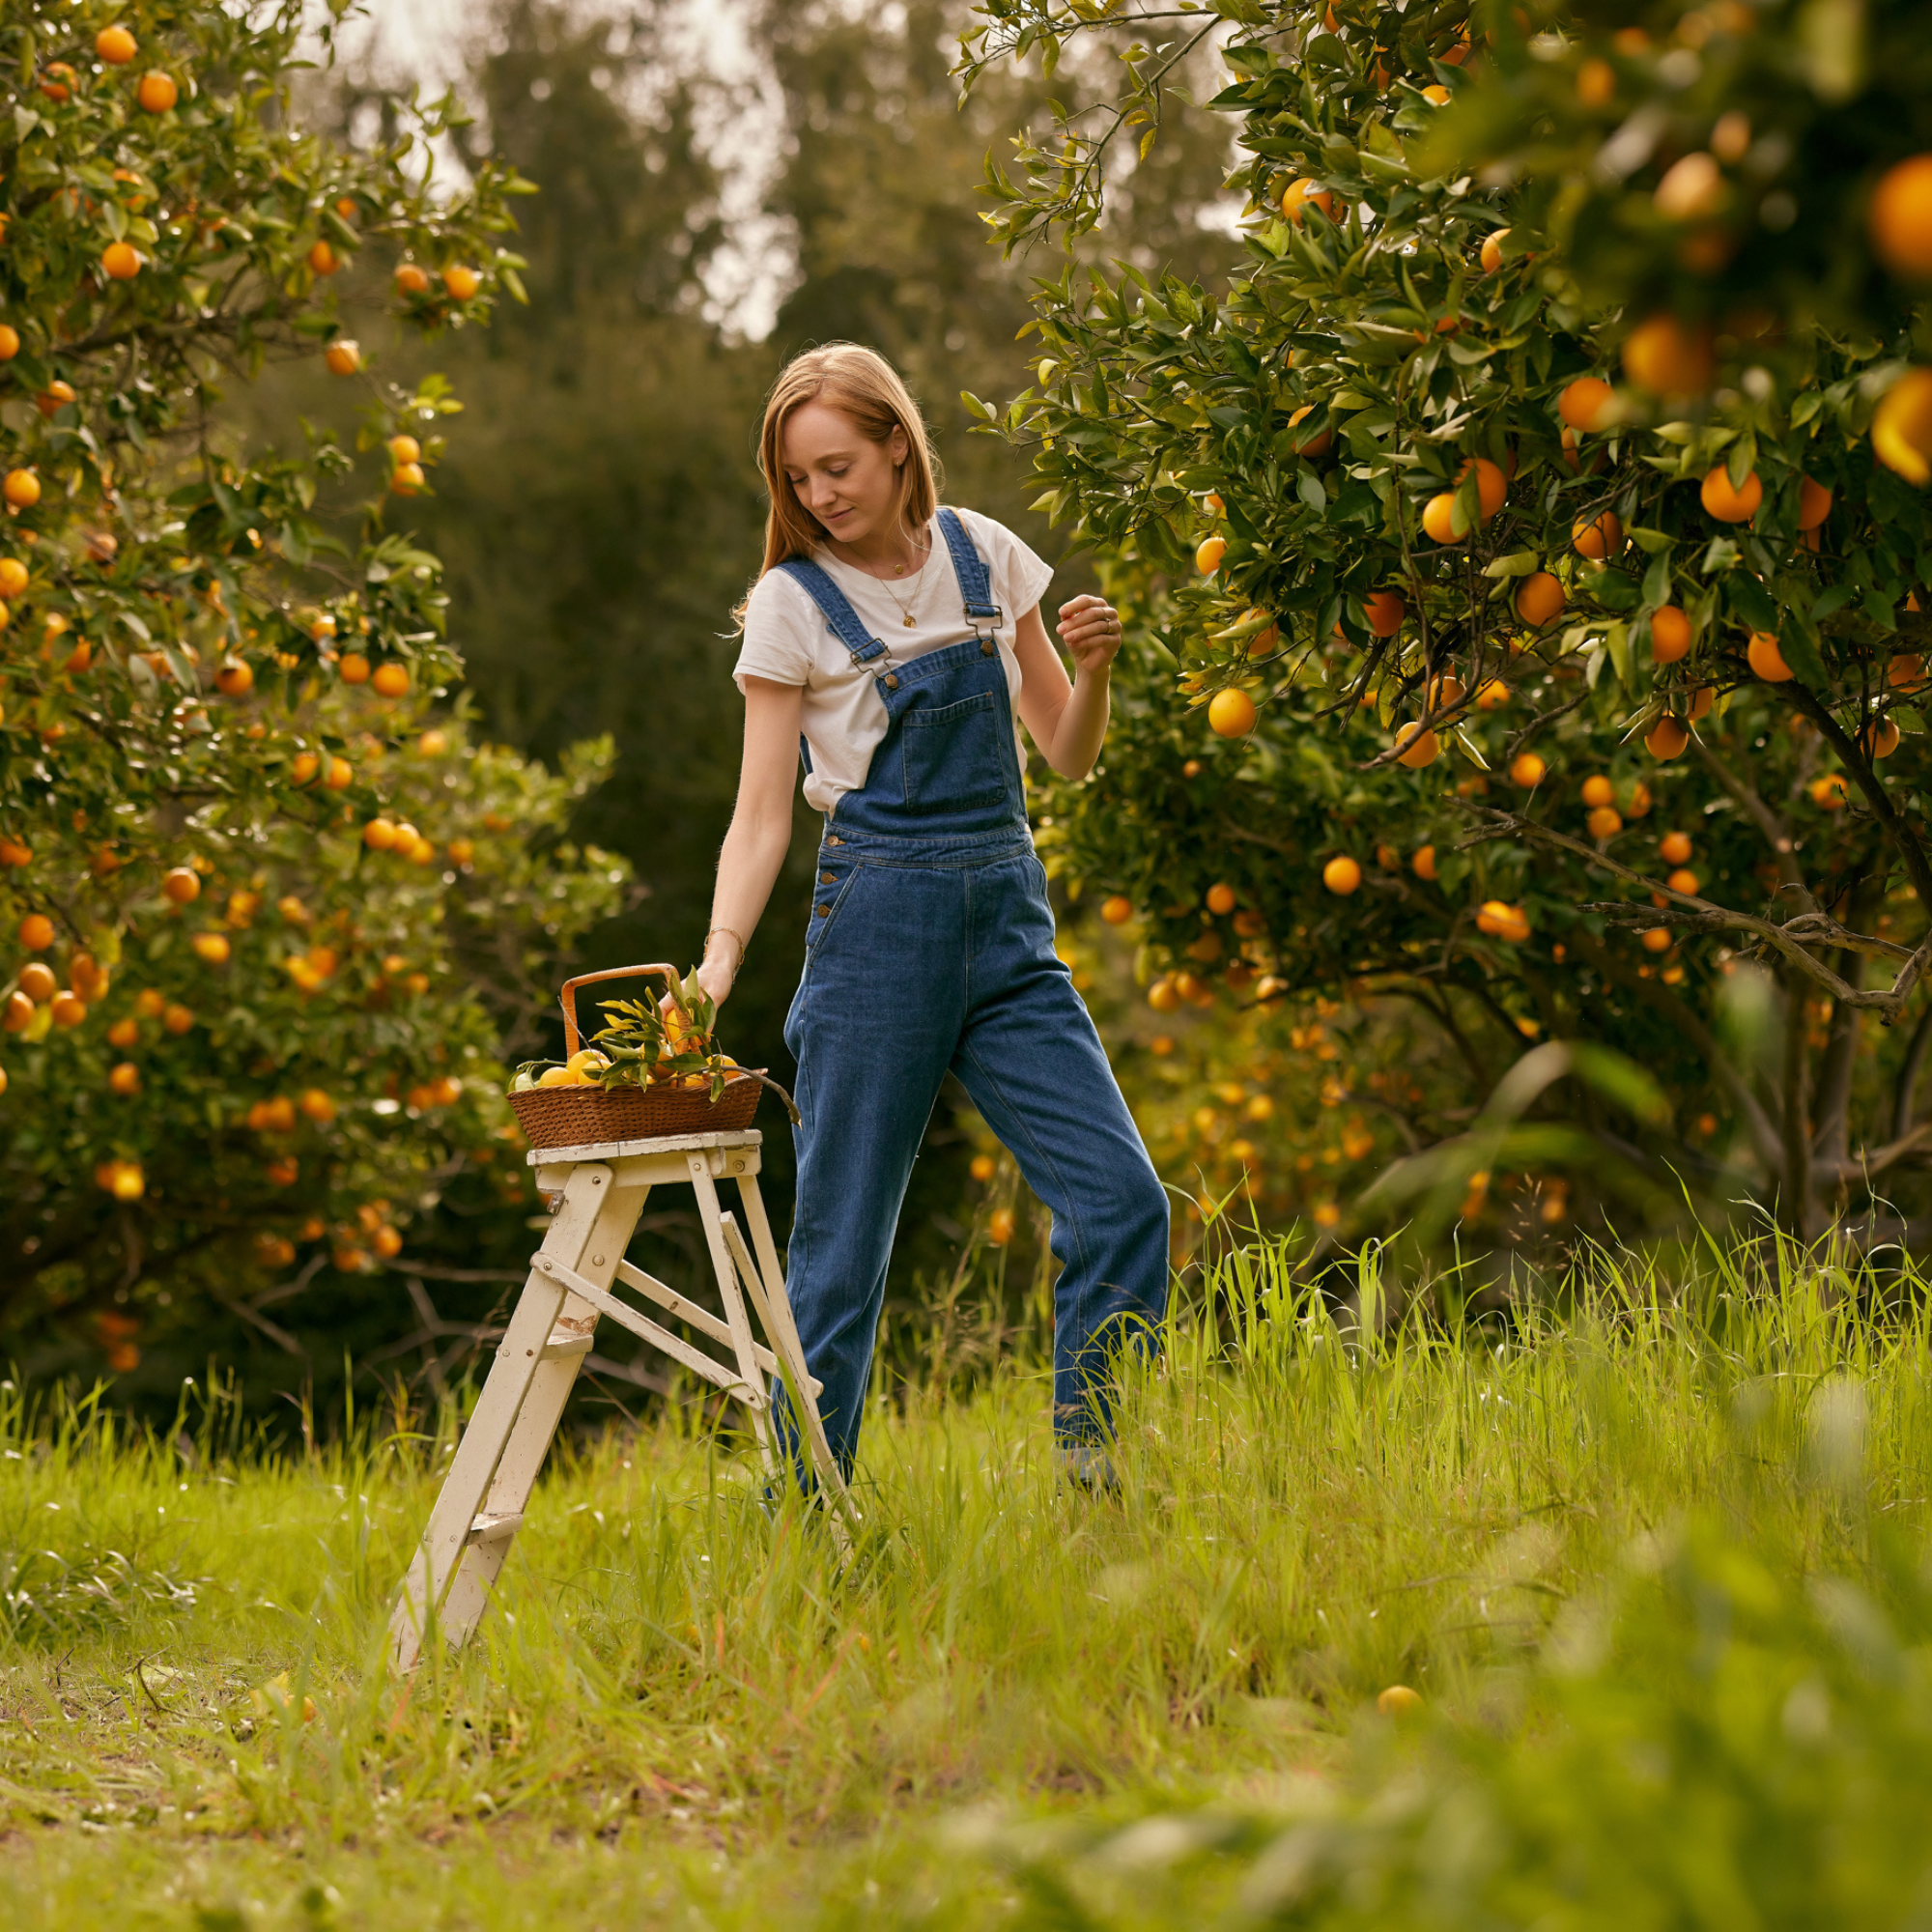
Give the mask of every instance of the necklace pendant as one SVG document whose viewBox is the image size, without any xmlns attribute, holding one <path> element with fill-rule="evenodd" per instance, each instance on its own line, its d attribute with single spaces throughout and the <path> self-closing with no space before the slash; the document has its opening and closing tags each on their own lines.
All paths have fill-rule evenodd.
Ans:
<svg viewBox="0 0 1932 1932">
<path fill-rule="evenodd" d="M 915 619 L 909 612 L 903 616 L 903 623 L 904 627 L 909 629 L 916 628 Z"/>
</svg>

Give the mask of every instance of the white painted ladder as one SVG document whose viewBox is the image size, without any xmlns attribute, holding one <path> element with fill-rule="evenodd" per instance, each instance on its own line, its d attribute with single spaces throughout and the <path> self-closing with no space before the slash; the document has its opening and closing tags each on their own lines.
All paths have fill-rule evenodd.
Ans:
<svg viewBox="0 0 1932 1932">
<path fill-rule="evenodd" d="M 453 1646 L 464 1641 L 481 1619 L 601 1316 L 609 1318 L 740 1404 L 747 1412 L 768 1478 L 779 1472 L 769 1419 L 771 1376 L 786 1379 L 835 1536 L 842 1548 L 857 1517 L 815 1409 L 821 1386 L 808 1375 L 757 1182 L 762 1135 L 750 1130 L 541 1150 L 528 1156 L 543 1194 L 561 1197 L 454 1457 L 390 1620 L 391 1657 L 397 1669 L 412 1669 L 432 1626 Z M 694 1189 L 724 1311 L 723 1321 L 623 1259 L 652 1186 L 687 1181 Z M 680 1337 L 615 1295 L 621 1282 L 730 1353 L 723 1360 Z M 750 1244 L 732 1213 L 723 1209 L 716 1182 L 735 1179 Z M 749 1314 L 755 1314 L 766 1341 L 754 1340 Z"/>
</svg>

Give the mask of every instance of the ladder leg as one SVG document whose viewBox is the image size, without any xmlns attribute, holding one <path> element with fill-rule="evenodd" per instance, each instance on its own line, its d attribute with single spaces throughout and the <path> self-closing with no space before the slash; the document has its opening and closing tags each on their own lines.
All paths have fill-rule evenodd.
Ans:
<svg viewBox="0 0 1932 1932">
<path fill-rule="evenodd" d="M 446 1472 L 429 1524 L 405 1581 L 390 1622 L 391 1661 L 396 1669 L 410 1670 L 419 1658 L 424 1632 L 436 1618 L 471 1540 L 472 1527 L 490 1491 L 568 1296 L 562 1288 L 532 1268 L 501 1341 L 482 1392 Z M 639 1190 L 615 1190 L 610 1167 L 586 1162 L 573 1169 L 565 1187 L 563 1204 L 547 1233 L 542 1249 L 576 1270 L 600 1254 L 605 1263 L 591 1270 L 606 1278 L 613 1274 L 635 1222 Z M 554 1415 L 542 1446 L 547 1449 Z"/>
<path fill-rule="evenodd" d="M 725 1242 L 720 1199 L 705 1157 L 695 1153 L 688 1163 L 741 1378 L 746 1385 L 767 1398 L 767 1383 L 756 1353 L 735 1266 Z M 746 1405 L 767 1478 L 776 1474 L 777 1469 L 765 1409 Z"/>
<path fill-rule="evenodd" d="M 781 1268 L 754 1175 L 737 1177 L 741 1202 L 763 1280 L 770 1345 L 787 1368 L 798 1399 L 792 1404 L 821 1483 L 838 1522 L 841 1514 L 856 1523 L 857 1517 L 846 1484 L 828 1444 L 816 1405 L 809 1394 L 809 1370 L 792 1315 Z"/>
</svg>

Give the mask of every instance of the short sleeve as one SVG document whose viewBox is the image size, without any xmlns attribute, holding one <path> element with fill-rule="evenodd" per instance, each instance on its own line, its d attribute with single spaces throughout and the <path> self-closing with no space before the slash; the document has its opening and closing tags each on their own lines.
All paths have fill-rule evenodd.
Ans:
<svg viewBox="0 0 1932 1932">
<path fill-rule="evenodd" d="M 988 560 L 996 603 L 1002 607 L 1009 626 L 1039 603 L 1051 583 L 1054 570 L 1008 527 L 978 512 L 961 511 L 962 522 Z"/>
<path fill-rule="evenodd" d="M 814 666 L 812 610 L 810 599 L 782 572 L 771 571 L 759 579 L 748 600 L 741 648 L 732 675 L 742 692 L 745 676 L 753 675 L 779 683 L 806 687 Z"/>
</svg>

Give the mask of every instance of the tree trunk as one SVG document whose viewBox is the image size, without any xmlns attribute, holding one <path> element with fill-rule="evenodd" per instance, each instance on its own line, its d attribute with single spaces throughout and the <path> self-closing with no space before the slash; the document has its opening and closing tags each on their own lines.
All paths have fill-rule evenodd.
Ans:
<svg viewBox="0 0 1932 1932">
<path fill-rule="evenodd" d="M 1778 1192 L 1779 1221 L 1786 1231 L 1803 1240 L 1810 1239 L 1811 1131 L 1809 1120 L 1810 1069 L 1804 993 L 1807 983 L 1787 973 L 1783 978 L 1786 1002 L 1782 1086 L 1783 1172 Z"/>
</svg>

